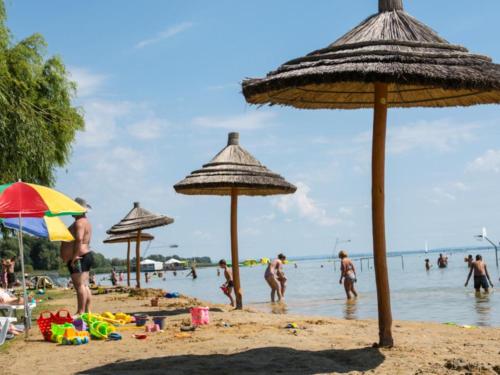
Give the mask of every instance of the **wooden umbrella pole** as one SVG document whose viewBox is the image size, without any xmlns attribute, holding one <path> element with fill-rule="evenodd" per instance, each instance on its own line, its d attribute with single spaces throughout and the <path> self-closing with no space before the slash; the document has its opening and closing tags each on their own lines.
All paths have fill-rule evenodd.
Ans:
<svg viewBox="0 0 500 375">
<path fill-rule="evenodd" d="M 242 309 L 242 297 L 240 279 L 239 270 L 238 247 L 237 209 L 238 201 L 238 197 L 236 189 L 232 189 L 231 194 L 231 222 L 230 226 L 231 234 L 231 246 L 232 268 L 233 276 L 234 288 L 236 299 L 236 309 Z"/>
<path fill-rule="evenodd" d="M 131 245 L 131 241 L 129 238 L 127 242 L 128 243 L 127 250 L 127 286 L 130 287 L 130 257 Z"/>
<path fill-rule="evenodd" d="M 388 85 L 384 83 L 375 83 L 374 125 L 373 130 L 372 159 L 372 213 L 373 247 L 377 294 L 379 322 L 379 346 L 386 347 L 393 347 L 393 341 L 391 328 L 392 322 L 392 317 L 390 301 L 390 293 L 386 255 L 385 224 L 385 195 L 384 190 L 385 180 L 385 151 L 387 112 Z"/>
<path fill-rule="evenodd" d="M 141 234 L 141 230 L 139 229 L 137 233 L 136 244 L 136 286 L 139 290 L 141 288 L 140 281 L 140 271 L 141 273 L 140 266 L 140 254 Z"/>
</svg>

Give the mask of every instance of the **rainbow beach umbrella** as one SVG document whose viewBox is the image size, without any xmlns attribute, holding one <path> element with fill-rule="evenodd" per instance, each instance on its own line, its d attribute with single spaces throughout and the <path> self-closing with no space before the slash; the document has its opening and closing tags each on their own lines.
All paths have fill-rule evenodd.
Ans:
<svg viewBox="0 0 500 375">
<path fill-rule="evenodd" d="M 21 227 L 19 224 L 18 218 L 10 218 L 1 220 L 0 223 L 9 229 L 18 230 L 22 227 L 23 233 L 27 233 L 33 236 L 46 238 L 50 241 L 57 241 L 70 242 L 74 240 L 74 238 L 63 222 L 57 217 L 46 216 L 41 218 L 36 218 L 26 217 L 21 219 Z"/>
<path fill-rule="evenodd" d="M 55 190 L 39 185 L 19 181 L 11 184 L 0 185 L 0 219 L 7 219 L 7 223 L 14 225 L 13 222 L 17 221 L 16 229 L 18 232 L 18 238 L 20 254 L 24 303 L 24 314 L 26 329 L 26 337 L 28 337 L 31 320 L 27 299 L 24 260 L 23 238 L 24 224 L 26 224 L 27 232 L 32 231 L 32 233 L 45 233 L 43 229 L 45 225 L 47 235 L 50 239 L 50 229 L 64 224 L 60 221 L 54 221 L 56 216 L 69 215 L 80 215 L 86 212 L 86 209 L 67 196 Z M 31 219 L 38 219 L 38 222 Z"/>
</svg>

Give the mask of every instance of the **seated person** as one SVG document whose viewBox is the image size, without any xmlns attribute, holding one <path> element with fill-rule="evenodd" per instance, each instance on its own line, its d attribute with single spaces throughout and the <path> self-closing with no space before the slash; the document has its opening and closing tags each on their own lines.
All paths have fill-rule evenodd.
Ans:
<svg viewBox="0 0 500 375">
<path fill-rule="evenodd" d="M 19 298 L 10 293 L 4 289 L 0 287 L 0 304 L 17 305 L 23 304 L 24 302 L 23 298 L 19 297 Z"/>
</svg>

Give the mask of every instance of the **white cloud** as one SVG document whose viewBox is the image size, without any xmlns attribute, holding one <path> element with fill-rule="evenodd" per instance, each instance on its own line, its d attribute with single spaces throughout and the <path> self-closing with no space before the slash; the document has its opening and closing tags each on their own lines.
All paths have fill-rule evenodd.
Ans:
<svg viewBox="0 0 500 375">
<path fill-rule="evenodd" d="M 331 226 L 337 224 L 339 220 L 328 215 L 325 209 L 321 208 L 309 195 L 311 189 L 303 182 L 296 182 L 297 190 L 294 194 L 282 196 L 274 202 L 275 206 L 285 214 L 296 213 L 300 216 L 320 225 L 325 226 Z"/>
<path fill-rule="evenodd" d="M 432 191 L 436 195 L 440 198 L 445 198 L 449 200 L 456 200 L 456 196 L 449 191 L 446 190 L 441 187 L 434 187 Z"/>
<path fill-rule="evenodd" d="M 151 38 L 145 39 L 137 43 L 134 47 L 139 49 L 150 45 L 155 44 L 172 37 L 189 29 L 193 26 L 193 22 L 185 22 L 169 27 L 155 36 Z"/>
<path fill-rule="evenodd" d="M 237 89 L 239 90 L 241 86 L 237 83 L 227 83 L 229 84 L 224 84 L 208 86 L 207 89 L 207 90 L 212 91 L 217 91 L 229 89 Z"/>
<path fill-rule="evenodd" d="M 433 150 L 441 152 L 447 152 L 455 149 L 458 145 L 475 139 L 474 131 L 479 127 L 475 124 L 459 124 L 453 123 L 449 120 L 445 119 L 444 120 L 428 121 L 422 121 L 404 126 L 395 127 L 389 131 L 388 146 L 388 151 L 395 154 L 407 152 L 416 149 L 427 150 Z"/>
<path fill-rule="evenodd" d="M 234 130 L 252 130 L 265 127 L 272 126 L 272 120 L 276 117 L 275 113 L 267 111 L 254 111 L 238 115 L 221 117 L 215 117 L 207 116 L 197 117 L 193 119 L 193 123 L 196 125 L 209 128 L 220 128 Z"/>
<path fill-rule="evenodd" d="M 85 121 L 85 131 L 78 134 L 78 143 L 86 147 L 98 147 L 107 145 L 110 141 L 114 139 L 118 123 L 125 116 L 129 114 L 133 104 L 126 102 L 118 102 L 98 100 L 88 100 L 83 105 L 85 111 L 84 115 Z"/>
<path fill-rule="evenodd" d="M 432 188 L 432 192 L 431 196 L 429 200 L 435 204 L 439 204 L 443 201 L 456 201 L 459 197 L 463 196 L 466 192 L 470 191 L 470 187 L 461 181 L 456 182 L 448 183 L 441 184 Z"/>
<path fill-rule="evenodd" d="M 107 76 L 99 74 L 94 73 L 89 70 L 84 68 L 74 67 L 70 67 L 69 70 L 70 72 L 71 80 L 75 81 L 77 85 L 77 96 L 81 98 L 89 96 L 94 94 L 100 89 L 107 78 Z"/>
<path fill-rule="evenodd" d="M 104 153 L 99 153 L 95 160 L 94 168 L 97 173 L 113 174 L 118 170 L 122 172 L 124 168 L 134 172 L 140 172 L 144 170 L 145 164 L 143 156 L 135 150 L 128 147 L 118 146 L 113 148 L 110 152 Z"/>
<path fill-rule="evenodd" d="M 347 216 L 352 216 L 353 212 L 352 208 L 348 207 L 340 207 L 339 210 L 339 214 L 341 214 Z"/>
<path fill-rule="evenodd" d="M 475 131 L 480 127 L 476 124 L 470 123 L 461 124 L 455 123 L 447 119 L 442 119 L 433 121 L 423 121 L 401 126 L 389 126 L 387 138 L 387 151 L 393 154 L 399 154 L 415 150 L 429 150 L 441 152 L 448 152 L 453 150 L 463 143 L 470 142 L 476 138 Z M 362 144 L 371 143 L 372 132 L 363 132 L 354 139 L 354 143 Z"/>
<path fill-rule="evenodd" d="M 155 117 L 151 117 L 131 124 L 127 129 L 129 134 L 138 139 L 145 140 L 149 140 L 156 139 L 162 136 L 164 130 L 168 125 L 168 121 Z"/>
<path fill-rule="evenodd" d="M 489 149 L 482 155 L 478 157 L 467 165 L 467 171 L 483 172 L 487 172 L 500 173 L 500 149 L 498 150 Z"/>
</svg>

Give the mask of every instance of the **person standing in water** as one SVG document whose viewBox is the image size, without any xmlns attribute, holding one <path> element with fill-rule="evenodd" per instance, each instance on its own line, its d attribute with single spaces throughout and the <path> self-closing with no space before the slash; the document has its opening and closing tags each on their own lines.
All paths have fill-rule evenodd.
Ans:
<svg viewBox="0 0 500 375">
<path fill-rule="evenodd" d="M 467 264 L 469 269 L 471 268 L 474 261 L 473 257 L 470 253 L 464 260 L 464 262 L 468 263 Z"/>
<path fill-rule="evenodd" d="M 357 298 L 357 293 L 354 287 L 354 284 L 357 280 L 355 267 L 352 261 L 348 257 L 348 253 L 342 250 L 338 255 L 341 260 L 341 274 L 339 282 L 341 285 L 343 280 L 344 286 L 347 297 L 347 299 L 351 299 L 351 292 Z"/>
<path fill-rule="evenodd" d="M 279 279 L 279 275 L 284 275 L 282 269 L 283 271 L 283 263 L 286 259 L 286 256 L 284 254 L 280 253 L 276 259 L 269 263 L 266 269 L 264 277 L 271 289 L 271 301 L 275 303 L 275 296 L 277 293 L 278 299 L 278 303 L 283 299 L 282 290 L 282 285 Z"/>
<path fill-rule="evenodd" d="M 71 279 L 77 294 L 77 315 L 90 311 L 91 301 L 91 292 L 89 286 L 89 273 L 93 263 L 93 254 L 90 248 L 90 243 L 92 235 L 92 226 L 85 213 L 74 216 L 75 222 L 68 228 L 75 240 L 71 242 L 62 242 L 60 252 L 61 257 L 66 264 L 71 276 Z M 91 207 L 83 198 L 77 198 L 74 200 L 88 211 Z"/>
<path fill-rule="evenodd" d="M 487 268 L 486 263 L 482 260 L 482 256 L 478 254 L 475 261 L 473 262 L 468 275 L 465 285 L 466 288 L 471 277 L 472 273 L 474 273 L 474 287 L 477 293 L 479 293 L 481 287 L 484 289 L 485 293 L 489 293 L 489 286 L 493 287 L 493 283 L 491 281 Z"/>
<path fill-rule="evenodd" d="M 426 271 L 429 271 L 431 269 L 432 265 L 431 266 L 430 261 L 427 257 L 425 260 L 425 265 Z"/>
<path fill-rule="evenodd" d="M 219 267 L 224 270 L 224 276 L 226 280 L 226 281 L 221 287 L 221 289 L 226 296 L 230 299 L 230 304 L 234 307 L 235 305 L 232 293 L 234 286 L 232 272 L 227 266 L 227 262 L 223 259 L 222 258 L 219 262 Z"/>
<path fill-rule="evenodd" d="M 191 266 L 191 271 L 185 276 L 187 277 L 192 276 L 193 281 L 194 280 L 197 278 L 197 274 L 195 266 L 193 266 L 195 265 Z"/>
<path fill-rule="evenodd" d="M 443 255 L 441 252 L 437 261 L 437 264 L 439 268 L 446 268 L 448 264 L 448 258 L 443 256 Z"/>
</svg>

